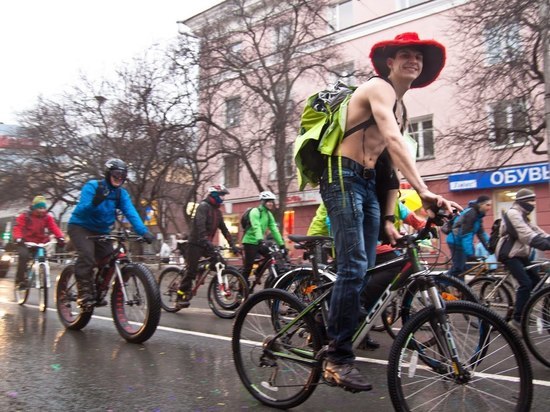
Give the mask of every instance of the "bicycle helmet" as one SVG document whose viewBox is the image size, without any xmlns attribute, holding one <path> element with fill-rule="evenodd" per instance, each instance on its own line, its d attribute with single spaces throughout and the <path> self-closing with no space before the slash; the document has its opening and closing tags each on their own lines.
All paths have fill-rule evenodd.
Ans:
<svg viewBox="0 0 550 412">
<path fill-rule="evenodd" d="M 218 205 L 222 204 L 223 200 L 221 196 L 229 194 L 229 192 L 225 186 L 220 184 L 212 186 L 211 185 L 208 189 L 209 196 L 213 198 Z"/>
<path fill-rule="evenodd" d="M 221 184 L 217 184 L 219 185 L 214 185 L 209 187 L 208 189 L 208 193 L 210 194 L 214 194 L 215 193 L 219 195 L 225 195 L 229 194 L 229 192 L 225 186 Z"/>
<path fill-rule="evenodd" d="M 264 201 L 275 201 L 276 199 L 276 195 L 270 191 L 264 191 L 259 194 L 259 200 Z"/>
<path fill-rule="evenodd" d="M 123 179 L 125 180 L 127 173 L 127 166 L 125 162 L 121 160 L 116 158 L 113 158 L 108 160 L 105 164 L 105 178 L 109 183 L 111 175 L 112 172 L 117 170 L 123 172 Z"/>
</svg>

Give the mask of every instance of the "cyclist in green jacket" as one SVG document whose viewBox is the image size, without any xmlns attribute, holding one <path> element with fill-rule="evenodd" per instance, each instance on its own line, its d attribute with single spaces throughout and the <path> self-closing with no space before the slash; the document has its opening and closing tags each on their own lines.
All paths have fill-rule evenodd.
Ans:
<svg viewBox="0 0 550 412">
<path fill-rule="evenodd" d="M 266 257 L 269 253 L 265 245 L 264 236 L 267 229 L 269 229 L 275 241 L 285 255 L 288 252 L 274 217 L 271 211 L 275 205 L 276 195 L 269 191 L 264 191 L 259 194 L 260 205 L 249 212 L 250 226 L 246 231 L 243 237 L 242 242 L 244 252 L 243 275 L 248 280 L 255 259 L 258 253 Z"/>
</svg>

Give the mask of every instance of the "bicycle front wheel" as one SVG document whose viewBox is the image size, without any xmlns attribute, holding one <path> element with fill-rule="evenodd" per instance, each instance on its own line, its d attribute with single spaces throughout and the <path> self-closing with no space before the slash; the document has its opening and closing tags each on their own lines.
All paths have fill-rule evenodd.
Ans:
<svg viewBox="0 0 550 412">
<path fill-rule="evenodd" d="M 48 304 L 48 291 L 47 278 L 49 274 L 45 263 L 39 263 L 38 268 L 38 274 L 39 282 L 40 286 L 38 290 L 39 299 L 38 304 L 39 302 L 39 309 L 41 312 L 45 312 L 47 308 Z"/>
<path fill-rule="evenodd" d="M 322 372 L 321 360 L 315 358 L 321 348 L 322 340 L 312 316 L 306 315 L 287 330 L 283 329 L 306 307 L 296 297 L 280 289 L 266 289 L 253 295 L 243 304 L 236 317 L 233 330 L 232 345 L 233 357 L 238 374 L 245 387 L 257 400 L 266 405 L 278 408 L 291 408 L 299 405 L 309 398 L 316 387 Z"/>
<path fill-rule="evenodd" d="M 23 289 L 20 289 L 16 281 L 15 283 L 16 283 L 14 287 L 14 293 L 16 302 L 20 305 L 24 305 L 27 301 L 30 294 L 30 290 L 33 285 L 34 287 L 34 276 L 33 274 L 32 279 L 29 280 L 29 284 L 27 288 Z"/>
<path fill-rule="evenodd" d="M 115 325 L 120 335 L 129 342 L 134 343 L 141 343 L 147 340 L 154 334 L 160 320 L 161 312 L 161 300 L 158 286 L 155 280 L 154 276 L 146 266 L 139 264 L 130 264 L 122 268 L 123 286 L 116 278 L 111 296 L 111 309 Z"/>
<path fill-rule="evenodd" d="M 57 281 L 55 298 L 58 316 L 62 324 L 67 328 L 73 330 L 79 330 L 85 327 L 89 322 L 93 313 L 93 307 L 88 310 L 83 310 L 76 304 L 78 293 L 76 279 L 74 269 L 74 265 L 68 265 L 58 277 Z"/>
<path fill-rule="evenodd" d="M 522 319 L 522 331 L 527 346 L 533 355 L 542 363 L 546 366 L 550 368 L 550 286 L 536 292 L 528 301 L 524 309 Z"/>
<path fill-rule="evenodd" d="M 160 275 L 158 281 L 161 299 L 161 305 L 164 310 L 168 312 L 178 312 L 181 308 L 181 306 L 177 305 L 177 292 L 183 278 L 183 270 L 176 267 L 170 267 L 163 270 Z"/>
<path fill-rule="evenodd" d="M 461 301 L 446 304 L 443 323 L 438 320 L 436 309 L 432 305 L 420 311 L 406 323 L 396 338 L 390 352 L 388 368 L 388 385 L 393 406 L 398 411 L 422 411 L 445 410 L 472 411 L 529 411 L 533 393 L 533 376 L 530 362 L 524 347 L 502 318 L 479 304 Z M 458 357 L 456 361 L 450 357 L 454 345 Z"/>
<path fill-rule="evenodd" d="M 244 278 L 242 274 L 235 270 L 226 268 L 222 272 L 221 276 L 222 280 L 221 285 L 215 272 L 212 273 L 212 278 L 208 288 L 208 304 L 211 309 L 219 318 L 230 319 L 234 318 L 238 309 L 247 298 L 249 293 L 247 282 Z"/>
</svg>

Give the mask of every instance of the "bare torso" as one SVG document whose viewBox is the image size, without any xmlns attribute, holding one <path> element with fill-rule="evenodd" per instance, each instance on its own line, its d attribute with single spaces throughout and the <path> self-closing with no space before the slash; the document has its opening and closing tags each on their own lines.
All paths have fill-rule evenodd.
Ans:
<svg viewBox="0 0 550 412">
<path fill-rule="evenodd" d="M 374 124 L 365 130 L 360 130 L 345 138 L 336 150 L 335 155 L 340 155 L 351 159 L 361 164 L 366 168 L 374 168 L 377 160 L 380 155 L 386 147 L 386 143 L 383 136 L 379 130 L 378 125 Z M 372 116 L 371 105 L 358 95 L 354 94 L 351 99 L 348 108 L 346 130 L 350 129 L 355 126 L 368 119 Z M 403 116 L 403 107 L 400 101 L 395 113 L 400 129 Z"/>
</svg>

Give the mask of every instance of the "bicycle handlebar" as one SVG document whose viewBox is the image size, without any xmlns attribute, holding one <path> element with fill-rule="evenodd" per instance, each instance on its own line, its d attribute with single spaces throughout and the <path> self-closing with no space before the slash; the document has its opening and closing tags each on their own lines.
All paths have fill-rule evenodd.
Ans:
<svg viewBox="0 0 550 412">
<path fill-rule="evenodd" d="M 24 242 L 25 246 L 30 247 L 39 247 L 44 248 L 49 245 L 52 244 L 57 244 L 57 242 L 55 241 L 49 241 L 45 243 L 26 242 Z"/>
</svg>

